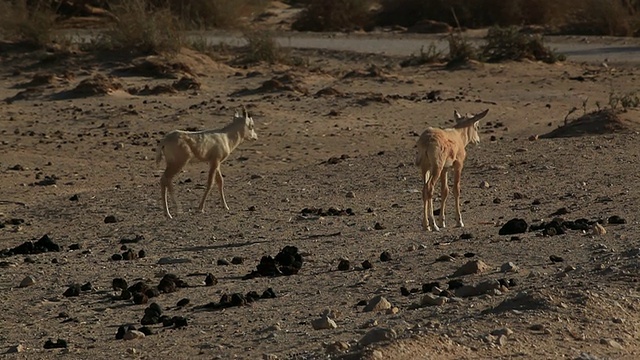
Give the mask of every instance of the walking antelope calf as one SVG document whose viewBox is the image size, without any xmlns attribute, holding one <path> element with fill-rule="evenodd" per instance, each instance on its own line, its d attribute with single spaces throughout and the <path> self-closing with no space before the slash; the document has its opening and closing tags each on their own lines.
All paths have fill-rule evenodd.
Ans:
<svg viewBox="0 0 640 360">
<path fill-rule="evenodd" d="M 447 181 L 447 171 L 452 168 L 454 176 L 453 187 L 456 207 L 457 225 L 463 227 L 460 204 L 460 187 L 461 175 L 466 155 L 466 146 L 470 143 L 479 144 L 478 124 L 480 120 L 486 116 L 489 110 L 488 109 L 477 114 L 462 116 L 454 109 L 454 115 L 456 123 L 453 127 L 443 129 L 430 127 L 423 132 L 417 142 L 417 154 L 414 165 L 420 167 L 421 175 L 424 182 L 422 197 L 424 204 L 422 223 L 424 230 L 431 231 L 432 227 L 436 231 L 445 227 L 445 205 L 449 192 Z M 433 204 L 434 187 L 439 178 L 441 182 L 441 197 L 440 222 L 439 227 L 435 222 Z"/>
<path fill-rule="evenodd" d="M 159 142 L 156 152 L 156 161 L 159 165 L 164 156 L 166 163 L 166 168 L 160 180 L 162 201 L 163 201 L 165 214 L 168 218 L 172 218 L 168 206 L 167 191 L 176 207 L 180 207 L 176 201 L 172 179 L 192 160 L 209 163 L 208 183 L 199 205 L 199 210 L 204 213 L 204 205 L 215 180 L 219 191 L 221 204 L 227 210 L 229 209 L 224 196 L 224 182 L 219 166 L 243 140 L 257 140 L 257 135 L 254 129 L 254 121 L 243 105 L 241 115 L 236 111 L 232 121 L 227 125 L 220 129 L 197 131 L 189 131 L 175 130 L 169 133 Z"/>
</svg>

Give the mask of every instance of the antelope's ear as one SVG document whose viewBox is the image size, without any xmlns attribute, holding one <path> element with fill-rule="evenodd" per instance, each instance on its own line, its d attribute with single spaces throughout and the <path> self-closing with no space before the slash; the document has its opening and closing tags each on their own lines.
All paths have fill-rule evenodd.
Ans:
<svg viewBox="0 0 640 360">
<path fill-rule="evenodd" d="M 240 115 L 238 111 L 239 110 L 235 110 L 234 117 L 240 117 Z"/>
<path fill-rule="evenodd" d="M 242 105 L 243 116 L 245 117 L 249 117 L 249 114 L 245 106 L 246 105 Z"/>
<path fill-rule="evenodd" d="M 489 110 L 490 109 L 487 109 L 473 116 L 472 119 L 474 123 L 479 121 L 486 116 Z"/>
<path fill-rule="evenodd" d="M 463 117 L 461 115 L 457 110 L 454 110 L 454 118 L 457 122 L 458 121 L 462 120 Z"/>
</svg>

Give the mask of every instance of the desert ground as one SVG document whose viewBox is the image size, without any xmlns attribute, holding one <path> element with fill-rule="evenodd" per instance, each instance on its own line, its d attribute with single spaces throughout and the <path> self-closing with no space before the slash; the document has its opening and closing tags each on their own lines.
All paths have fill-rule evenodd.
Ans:
<svg viewBox="0 0 640 360">
<path fill-rule="evenodd" d="M 292 49 L 291 55 L 304 59 L 305 65 L 236 65 L 231 54 L 214 59 L 187 49 L 175 58 L 129 58 L 115 54 L 32 52 L 6 45 L 0 57 L 0 124 L 0 248 L 11 249 L 47 235 L 61 249 L 28 255 L 2 251 L 0 278 L 0 344 L 4 359 L 102 359 L 125 358 L 154 359 L 635 359 L 639 357 L 640 289 L 637 282 L 640 251 L 638 221 L 639 111 L 632 107 L 611 117 L 582 117 L 610 105 L 610 95 L 637 91 L 638 62 L 566 61 L 554 64 L 530 61 L 489 64 L 473 63 L 450 70 L 441 64 L 401 67 L 402 56 L 324 49 Z M 417 137 L 429 126 L 453 126 L 453 111 L 475 113 L 490 109 L 480 125 L 481 143 L 469 146 L 462 178 L 463 228 L 456 228 L 452 194 L 447 202 L 448 227 L 434 233 L 421 229 L 422 181 L 414 164 Z M 243 104 L 253 114 L 258 140 L 243 142 L 221 166 L 229 210 L 224 210 L 214 188 L 202 213 L 196 211 L 209 171 L 206 163 L 190 163 L 174 182 L 181 213 L 170 203 L 174 219 L 163 217 L 159 182 L 165 163 L 155 164 L 156 143 L 173 129 L 201 130 L 224 127 Z M 567 229 L 561 234 L 537 229 L 513 235 L 499 235 L 502 226 L 515 217 L 537 226 L 555 219 L 600 221 L 607 233 Z M 304 261 L 296 274 L 246 278 L 265 256 L 275 256 L 286 246 L 296 246 Z M 153 289 L 167 273 L 182 280 L 181 285 L 138 304 L 113 287 L 113 278 L 124 278 L 130 286 L 142 281 Z M 115 339 L 120 326 L 133 325 L 139 329 L 146 308 L 156 302 L 168 318 L 179 315 L 181 322 L 147 325 L 152 334 L 133 340 Z M 231 294 L 262 293 L 271 287 L 275 296 L 230 304 L 220 300 Z M 146 256 L 129 260 L 111 259 L 129 249 Z M 315 330 L 316 321 L 328 315 L 337 326 Z M 71 285 L 91 283 L 73 296 L 63 295 Z M 379 296 L 388 300 L 372 311 L 364 308 Z M 47 340 L 68 342 L 65 348 L 44 348 Z M 468 285 L 466 295 L 449 283 L 453 279 Z M 466 275 L 457 271 L 469 262 L 478 267 Z M 218 281 L 209 287 L 204 283 L 208 273 Z"/>
</svg>

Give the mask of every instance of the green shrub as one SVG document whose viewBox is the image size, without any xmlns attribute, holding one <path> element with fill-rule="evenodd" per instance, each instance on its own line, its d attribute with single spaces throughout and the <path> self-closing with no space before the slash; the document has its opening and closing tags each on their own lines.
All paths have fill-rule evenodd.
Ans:
<svg viewBox="0 0 640 360">
<path fill-rule="evenodd" d="M 372 23 L 372 14 L 370 10 L 372 5 L 372 0 L 311 0 L 307 7 L 302 11 L 292 25 L 292 30 L 305 31 L 339 31 L 352 30 L 356 28 L 368 28 Z"/>
</svg>

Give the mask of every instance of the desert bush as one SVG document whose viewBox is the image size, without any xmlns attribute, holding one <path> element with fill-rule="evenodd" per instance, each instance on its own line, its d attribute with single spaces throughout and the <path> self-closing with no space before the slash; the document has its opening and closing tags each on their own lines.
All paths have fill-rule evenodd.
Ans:
<svg viewBox="0 0 640 360">
<path fill-rule="evenodd" d="M 311 0 L 307 6 L 299 15 L 292 25 L 292 30 L 305 31 L 338 31 L 351 30 L 355 28 L 366 28 L 371 25 L 372 15 L 370 10 L 372 5 L 372 0 Z"/>
<path fill-rule="evenodd" d="M 609 105 L 612 110 L 617 110 L 620 105 L 623 111 L 627 111 L 628 109 L 632 109 L 640 107 L 640 97 L 637 91 L 633 91 L 625 93 L 619 93 L 612 91 L 609 95 Z"/>
<path fill-rule="evenodd" d="M 130 0 L 117 5 L 113 5 L 113 12 L 119 19 L 101 37 L 96 44 L 100 47 L 115 50 L 123 50 L 138 53 L 148 54 L 157 53 L 177 53 L 184 43 L 184 39 L 181 31 L 182 27 L 180 23 L 167 7 L 157 7 L 149 4 L 144 0 Z"/>
<path fill-rule="evenodd" d="M 245 40 L 247 43 L 242 60 L 247 63 L 266 62 L 272 64 L 282 62 L 285 58 L 286 52 L 277 42 L 274 36 L 268 32 L 262 31 L 245 31 L 243 35 Z"/>
<path fill-rule="evenodd" d="M 242 26 L 241 18 L 249 15 L 264 8 L 268 2 L 267 0 L 209 0 L 205 1 L 201 0 L 148 0 L 154 7 L 168 7 L 173 15 L 177 17 L 187 26 L 191 28 L 237 28 Z"/>
<path fill-rule="evenodd" d="M 445 22 L 452 26 L 457 26 L 453 13 L 455 13 L 462 27 L 473 28 L 490 26 L 531 25 L 548 25 L 561 28 L 563 33 L 610 35 L 630 35 L 640 29 L 640 2 L 635 0 L 567 0 L 561 1 L 549 0 L 387 0 L 381 0 L 381 9 L 376 17 L 376 24 L 381 25 L 394 25 L 411 26 L 420 20 L 427 19 Z"/>
<path fill-rule="evenodd" d="M 524 59 L 539 60 L 549 63 L 553 63 L 564 58 L 562 56 L 558 56 L 555 52 L 545 45 L 542 36 L 535 34 L 523 34 L 518 27 L 511 26 L 506 28 L 496 27 L 491 27 L 485 39 L 487 43 L 481 47 L 481 56 L 484 61 L 493 62 L 498 62 L 508 60 L 520 60 Z"/>
<path fill-rule="evenodd" d="M 441 62 L 444 58 L 443 52 L 437 49 L 436 45 L 432 43 L 428 46 L 426 51 L 424 50 L 424 46 L 420 48 L 419 54 L 412 54 L 406 59 L 399 64 L 403 67 L 414 66 L 418 66 L 426 64 L 431 64 Z"/>
<path fill-rule="evenodd" d="M 459 33 L 451 33 L 448 38 L 449 51 L 448 58 L 448 65 L 453 65 L 467 62 L 470 60 L 478 60 L 478 49 L 474 46 Z"/>
<path fill-rule="evenodd" d="M 20 0 L 15 2 L 5 1 L 0 2 L 0 36 L 6 39 L 23 41 L 36 46 L 44 46 L 49 44 L 53 38 L 53 29 L 55 24 L 56 16 L 55 12 L 51 9 L 47 1 L 36 1 L 29 5 L 26 0 Z"/>
</svg>

